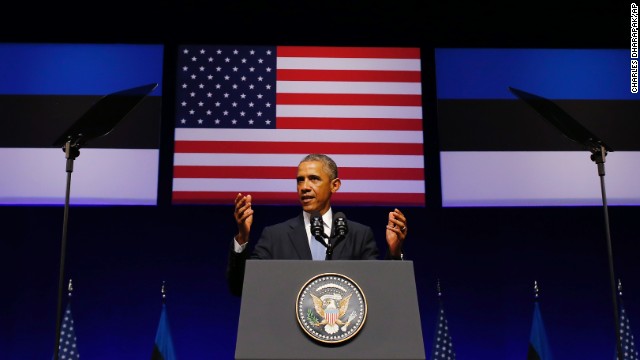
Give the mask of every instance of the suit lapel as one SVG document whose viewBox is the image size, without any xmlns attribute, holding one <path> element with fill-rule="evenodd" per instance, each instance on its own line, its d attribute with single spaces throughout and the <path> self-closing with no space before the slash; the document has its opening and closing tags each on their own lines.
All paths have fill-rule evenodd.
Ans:
<svg viewBox="0 0 640 360">
<path fill-rule="evenodd" d="M 304 223 L 303 215 L 301 214 L 290 222 L 290 230 L 288 234 L 289 240 L 291 241 L 292 245 L 296 252 L 299 259 L 304 260 L 311 260 L 312 258 L 308 240 Z"/>
</svg>

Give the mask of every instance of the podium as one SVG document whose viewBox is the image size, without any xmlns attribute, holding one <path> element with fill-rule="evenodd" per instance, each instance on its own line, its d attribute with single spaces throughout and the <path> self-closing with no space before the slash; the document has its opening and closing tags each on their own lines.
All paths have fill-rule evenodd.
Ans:
<svg viewBox="0 0 640 360">
<path fill-rule="evenodd" d="M 330 261 L 292 260 L 248 260 L 246 265 L 238 328 L 235 360 L 264 359 L 425 359 L 425 354 L 414 274 L 413 261 L 364 260 L 350 261 L 338 260 Z M 310 280 L 324 274 L 337 274 L 352 280 L 361 290 L 366 301 L 366 316 L 359 331 L 347 340 L 336 344 L 319 341 L 308 334 L 299 321 L 298 314 L 300 292 Z"/>
</svg>

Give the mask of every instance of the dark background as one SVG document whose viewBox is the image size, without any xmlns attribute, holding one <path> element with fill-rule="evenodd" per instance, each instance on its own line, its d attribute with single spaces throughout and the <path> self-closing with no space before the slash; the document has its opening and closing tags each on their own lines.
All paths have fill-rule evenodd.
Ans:
<svg viewBox="0 0 640 360">
<path fill-rule="evenodd" d="M 180 43 L 232 44 L 392 46 L 420 47 L 422 52 L 427 206 L 402 209 L 409 219 L 409 234 L 404 253 L 414 262 L 426 353 L 431 351 L 437 308 L 436 282 L 440 279 L 445 307 L 458 359 L 523 359 L 526 355 L 533 308 L 533 281 L 540 283 L 542 312 L 554 356 L 558 359 L 613 359 L 615 338 L 602 207 L 441 208 L 440 199 L 437 126 L 433 54 L 435 47 L 629 48 L 630 4 L 542 4 L 535 2 L 506 4 L 481 2 L 441 4 L 415 1 L 374 3 L 365 1 L 321 2 L 248 2 L 162 1 L 136 4 L 119 2 L 87 3 L 85 7 L 23 3 L 1 13 L 0 42 L 157 43 L 165 45 L 165 56 L 159 204 L 151 207 L 74 207 L 70 208 L 66 274 L 74 280 L 73 310 L 80 354 L 84 359 L 141 359 L 151 355 L 161 305 L 160 286 L 166 280 L 168 314 L 177 355 L 181 359 L 233 358 L 240 301 L 227 292 L 224 277 L 228 244 L 235 231 L 230 206 L 174 206 L 170 204 L 175 50 Z M 0 207 L 1 240 L 0 351 L 2 359 L 44 359 L 53 353 L 63 207 Z M 639 246 L 639 207 L 609 207 L 616 274 L 623 280 L 625 305 L 633 327 L 640 328 Z M 388 207 L 360 208 L 339 208 L 351 219 L 371 225 L 382 248 Z M 299 207 L 262 207 L 255 208 L 254 237 L 263 226 L 297 215 Z M 600 186 L 594 164 L 593 187 Z"/>
</svg>

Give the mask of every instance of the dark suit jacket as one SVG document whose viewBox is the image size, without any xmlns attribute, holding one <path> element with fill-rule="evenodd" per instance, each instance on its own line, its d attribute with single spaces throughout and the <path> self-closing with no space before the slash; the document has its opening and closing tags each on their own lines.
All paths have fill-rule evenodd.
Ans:
<svg viewBox="0 0 640 360">
<path fill-rule="evenodd" d="M 251 254 L 247 247 L 242 253 L 236 253 L 233 248 L 233 242 L 230 250 L 227 268 L 227 280 L 231 292 L 236 295 L 241 295 L 246 259 L 275 259 L 298 260 L 312 260 L 311 252 L 302 214 L 296 217 L 275 225 L 265 227 Z M 359 223 L 347 220 L 348 231 L 346 237 L 335 245 L 332 260 L 373 260 L 378 259 L 379 251 L 371 228 Z"/>
</svg>

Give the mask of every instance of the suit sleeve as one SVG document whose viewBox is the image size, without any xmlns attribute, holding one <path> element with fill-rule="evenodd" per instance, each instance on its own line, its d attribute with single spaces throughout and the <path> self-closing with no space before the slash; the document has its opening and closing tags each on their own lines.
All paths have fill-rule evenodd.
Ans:
<svg viewBox="0 0 640 360">
<path fill-rule="evenodd" d="M 379 251 L 373 232 L 371 228 L 367 226 L 364 230 L 364 240 L 361 252 L 360 259 L 363 260 L 377 260 L 379 256 Z"/>
<path fill-rule="evenodd" d="M 233 295 L 241 296 L 243 286 L 246 263 L 247 259 L 268 259 L 272 258 L 270 248 L 272 236 L 270 236 L 271 232 L 271 227 L 266 227 L 263 231 L 259 240 L 252 251 L 248 245 L 241 253 L 237 253 L 234 249 L 233 241 L 229 250 L 227 267 L 226 272 L 227 283 L 230 291 Z"/>
<path fill-rule="evenodd" d="M 236 296 L 241 296 L 244 278 L 245 268 L 247 258 L 250 251 L 248 246 L 240 253 L 235 253 L 233 241 L 229 249 L 226 273 L 226 277 L 228 286 L 231 293 Z"/>
</svg>

